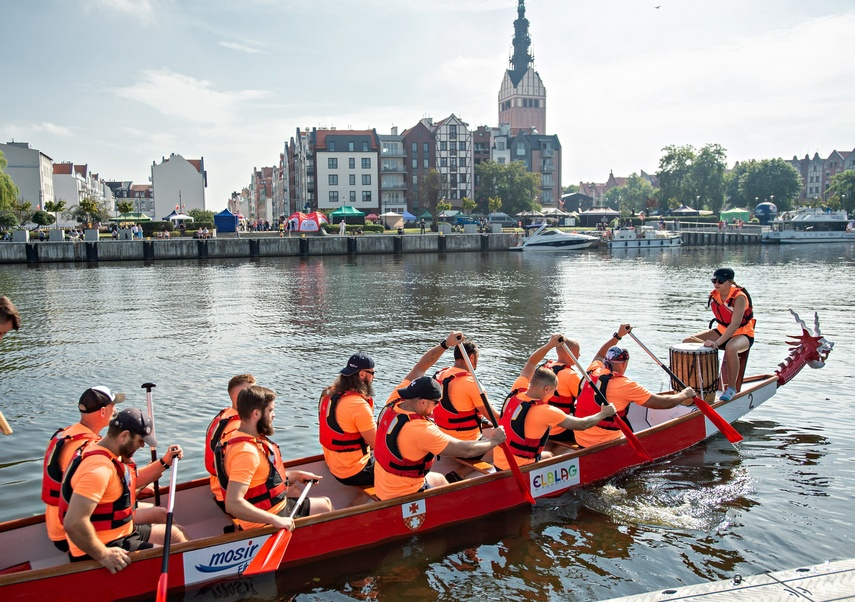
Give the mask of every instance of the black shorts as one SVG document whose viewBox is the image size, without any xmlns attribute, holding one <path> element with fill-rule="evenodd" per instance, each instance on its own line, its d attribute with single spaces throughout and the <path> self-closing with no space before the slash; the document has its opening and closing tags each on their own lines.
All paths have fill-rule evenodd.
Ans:
<svg viewBox="0 0 855 602">
<path fill-rule="evenodd" d="M 334 477 L 342 484 L 350 486 L 359 486 L 361 487 L 374 485 L 374 458 L 372 457 L 361 471 L 347 478 L 342 478 Z"/>
<path fill-rule="evenodd" d="M 111 541 L 105 544 L 108 547 L 119 547 L 128 552 L 132 552 L 140 550 L 150 549 L 155 546 L 149 542 L 152 528 L 150 524 L 139 524 L 135 526 L 135 531 L 128 535 Z M 92 559 L 89 555 L 77 556 L 73 556 L 69 551 L 68 555 L 71 562 L 79 562 Z"/>
<path fill-rule="evenodd" d="M 568 429 L 556 435 L 549 435 L 548 440 L 553 441 L 557 441 L 565 443 L 576 443 L 575 436 L 575 431 L 571 429 Z"/>
<path fill-rule="evenodd" d="M 297 498 L 287 498 L 284 508 L 278 512 L 278 516 L 284 517 L 288 517 L 290 516 L 297 502 Z M 294 516 L 296 518 L 306 517 L 310 515 L 310 502 L 308 498 L 304 499 Z"/>
<path fill-rule="evenodd" d="M 754 337 L 750 337 L 746 335 L 734 335 L 737 336 L 745 336 L 749 341 L 749 349 L 753 346 L 754 342 Z M 735 337 L 732 337 L 726 341 L 724 347 L 726 348 L 727 346 Z"/>
</svg>

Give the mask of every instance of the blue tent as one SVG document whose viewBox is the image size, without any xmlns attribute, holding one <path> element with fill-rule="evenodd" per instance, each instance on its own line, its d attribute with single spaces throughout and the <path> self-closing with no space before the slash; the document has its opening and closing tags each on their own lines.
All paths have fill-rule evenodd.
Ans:
<svg viewBox="0 0 855 602">
<path fill-rule="evenodd" d="M 417 221 L 418 217 L 413 214 L 405 210 L 403 213 L 403 218 L 405 222 L 413 222 Z"/>
<path fill-rule="evenodd" d="M 223 233 L 236 232 L 238 221 L 238 217 L 225 208 L 222 212 L 214 215 L 214 224 L 217 231 Z"/>
</svg>

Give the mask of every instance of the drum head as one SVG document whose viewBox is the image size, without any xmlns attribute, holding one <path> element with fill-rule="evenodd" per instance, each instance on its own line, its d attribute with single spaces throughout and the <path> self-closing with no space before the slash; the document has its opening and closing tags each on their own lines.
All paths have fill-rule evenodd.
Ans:
<svg viewBox="0 0 855 602">
<path fill-rule="evenodd" d="M 714 353 L 716 352 L 715 348 L 710 347 L 706 347 L 701 343 L 689 342 L 691 343 L 684 343 L 676 344 L 670 347 L 671 351 L 680 353 L 697 354 Z"/>
</svg>

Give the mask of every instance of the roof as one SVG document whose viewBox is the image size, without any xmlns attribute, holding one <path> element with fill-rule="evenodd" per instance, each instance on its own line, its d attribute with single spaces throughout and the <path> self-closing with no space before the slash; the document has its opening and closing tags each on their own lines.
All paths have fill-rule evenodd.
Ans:
<svg viewBox="0 0 855 602">
<path fill-rule="evenodd" d="M 325 129 L 323 130 L 315 130 L 315 148 L 319 149 L 323 149 L 327 148 L 326 138 L 330 136 L 346 138 L 351 137 L 358 137 L 365 136 L 369 137 L 371 141 L 370 147 L 373 151 L 377 149 L 377 142 L 375 136 L 374 130 L 337 130 Z"/>
<path fill-rule="evenodd" d="M 71 175 L 74 167 L 72 163 L 53 163 L 53 171 L 54 175 Z"/>
</svg>

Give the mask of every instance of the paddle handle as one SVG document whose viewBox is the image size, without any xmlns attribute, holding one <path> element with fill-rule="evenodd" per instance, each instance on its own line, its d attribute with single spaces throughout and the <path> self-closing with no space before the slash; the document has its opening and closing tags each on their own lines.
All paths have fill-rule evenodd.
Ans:
<svg viewBox="0 0 855 602">
<path fill-rule="evenodd" d="M 147 382 L 140 386 L 147 391 L 146 392 L 147 411 L 151 424 L 151 435 L 154 436 L 156 432 L 155 427 L 154 415 L 153 408 L 152 389 L 156 387 L 155 383 Z M 160 507 L 160 495 L 159 480 L 155 479 L 154 484 L 154 491 L 155 505 Z M 150 446 L 151 456 L 151 461 L 154 462 L 158 461 L 157 455 L 156 446 Z"/>
<path fill-rule="evenodd" d="M 306 498 L 313 484 L 317 482 L 316 480 L 311 480 L 305 484 L 304 488 L 297 500 L 289 516 L 293 519 L 296 515 L 298 509 Z"/>
</svg>

